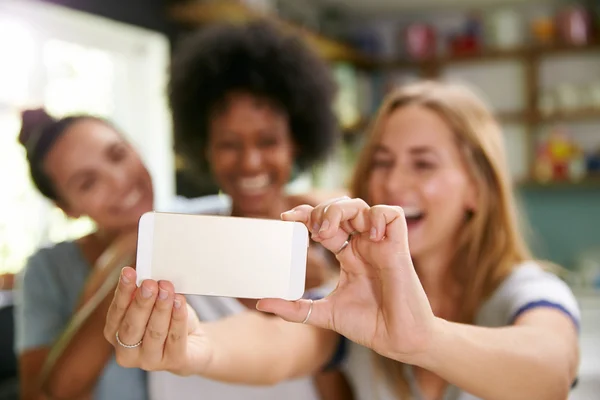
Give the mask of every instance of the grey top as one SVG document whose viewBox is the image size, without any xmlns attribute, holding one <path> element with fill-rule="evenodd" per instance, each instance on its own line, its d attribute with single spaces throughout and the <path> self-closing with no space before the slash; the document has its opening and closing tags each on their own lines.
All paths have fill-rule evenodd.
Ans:
<svg viewBox="0 0 600 400">
<path fill-rule="evenodd" d="M 38 348 L 50 347 L 63 331 L 73 314 L 86 280 L 92 268 L 84 257 L 76 243 L 70 241 L 61 243 L 40 250 L 29 258 L 26 266 L 18 276 L 15 294 L 15 346 L 17 354 Z M 107 364 L 100 377 L 94 392 L 94 399 L 103 400 L 147 400 L 146 376 L 144 371 L 137 369 L 128 369 L 119 366 L 113 357 Z"/>
<path fill-rule="evenodd" d="M 580 311 L 576 300 L 571 290 L 564 282 L 554 275 L 544 270 L 536 263 L 532 261 L 517 266 L 514 270 L 483 305 L 476 316 L 475 325 L 490 327 L 498 327 L 510 325 L 522 312 L 538 307 L 550 307 L 561 311 L 568 315 L 578 328 L 580 323 Z M 373 352 L 359 345 L 352 343 L 343 363 L 343 367 L 355 391 L 356 400 L 398 400 L 382 378 L 378 378 L 375 369 Z M 445 400 L 479 400 L 478 398 L 455 387 L 449 386 L 443 398 Z M 410 366 L 405 366 L 405 372 L 414 400 L 423 400 Z"/>
<path fill-rule="evenodd" d="M 79 297 L 92 268 L 75 242 L 68 241 L 40 249 L 30 257 L 25 267 L 17 276 L 17 286 L 15 292 L 15 348 L 18 355 L 25 351 L 43 347 L 50 347 L 65 329 L 74 312 Z M 93 396 L 95 400 L 148 400 L 147 375 L 143 370 L 123 368 L 118 365 L 113 357 L 107 364 L 97 383 Z M 192 199 L 180 197 L 175 198 L 168 211 L 186 213 L 219 213 L 229 208 L 230 201 L 228 197 L 215 195 Z"/>
</svg>

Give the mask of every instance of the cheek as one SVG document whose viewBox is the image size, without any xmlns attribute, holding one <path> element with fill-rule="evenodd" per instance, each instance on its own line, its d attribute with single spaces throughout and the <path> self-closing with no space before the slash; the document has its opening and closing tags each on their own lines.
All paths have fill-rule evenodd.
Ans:
<svg viewBox="0 0 600 400">
<path fill-rule="evenodd" d="M 367 181 L 367 185 L 368 199 L 363 199 L 373 205 L 379 204 L 383 204 L 386 202 L 385 195 L 385 184 L 384 173 L 375 171 L 368 176 Z"/>
<path fill-rule="evenodd" d="M 101 221 L 102 217 L 105 212 L 106 197 L 105 194 L 100 191 L 95 191 L 97 192 L 84 195 L 75 196 L 77 200 L 70 201 L 70 212 L 81 215 L 86 215 L 93 219 L 97 219 Z"/>
<path fill-rule="evenodd" d="M 235 154 L 230 151 L 220 151 L 212 150 L 207 160 L 210 170 L 213 175 L 219 177 L 230 172 L 235 164 Z"/>
<path fill-rule="evenodd" d="M 467 187 L 467 182 L 461 175 L 455 174 L 444 174 L 429 179 L 421 183 L 421 193 L 428 204 L 438 206 L 441 211 L 457 210 L 457 212 L 461 212 L 466 208 L 465 199 Z"/>
<path fill-rule="evenodd" d="M 290 179 L 291 172 L 294 162 L 294 158 L 293 154 L 291 150 L 287 148 L 282 148 L 274 151 L 266 152 L 265 156 L 270 160 L 270 164 L 278 171 L 278 175 L 284 180 Z"/>
</svg>

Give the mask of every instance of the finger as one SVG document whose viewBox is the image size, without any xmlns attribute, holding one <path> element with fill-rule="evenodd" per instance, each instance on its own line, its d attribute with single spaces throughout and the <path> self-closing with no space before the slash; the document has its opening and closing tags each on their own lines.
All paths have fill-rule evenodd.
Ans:
<svg viewBox="0 0 600 400">
<path fill-rule="evenodd" d="M 407 254 L 409 253 L 408 238 L 406 219 L 402 208 L 395 206 L 378 205 L 371 208 L 370 213 L 370 217 L 374 230 L 369 231 L 371 240 L 382 240 L 384 237 L 397 244 L 402 252 Z"/>
<path fill-rule="evenodd" d="M 188 318 L 187 312 L 188 313 L 186 301 L 184 296 L 180 294 L 176 294 L 174 298 L 169 330 L 166 342 L 164 358 L 171 368 L 173 368 L 185 358 L 184 356 L 186 352 L 188 331 L 188 326 L 187 322 Z"/>
<path fill-rule="evenodd" d="M 305 324 L 327 329 L 333 329 L 331 306 L 330 300 L 326 299 L 316 300 L 312 302 L 312 312 L 311 309 L 311 301 L 305 299 L 294 301 L 289 301 L 281 299 L 262 299 L 257 302 L 256 308 L 260 311 L 272 313 L 280 317 L 289 322 L 302 323 L 306 320 Z"/>
<path fill-rule="evenodd" d="M 111 344 L 116 344 L 115 335 L 130 305 L 136 289 L 136 273 L 134 269 L 130 267 L 126 267 L 122 269 L 120 278 L 107 314 L 104 332 L 105 337 Z"/>
<path fill-rule="evenodd" d="M 352 199 L 340 201 L 329 206 L 323 216 L 323 221 L 318 236 L 313 239 L 318 241 L 329 250 L 337 254 L 348 238 L 349 234 L 356 232 L 362 233 L 369 230 L 371 223 L 367 213 L 370 207 L 361 199 Z M 349 226 L 344 226 L 344 222 L 349 223 Z"/>
<path fill-rule="evenodd" d="M 308 205 L 301 205 L 292 209 L 281 214 L 281 219 L 285 221 L 291 221 L 304 223 L 309 228 L 308 224 L 313 207 Z"/>
<path fill-rule="evenodd" d="M 319 232 L 319 238 L 326 239 L 336 234 L 338 230 L 343 222 L 349 222 L 353 229 L 345 233 L 349 234 L 355 231 L 361 233 L 367 231 L 370 227 L 370 221 L 366 214 L 370 207 L 363 199 L 354 199 L 342 200 L 328 206 L 323 214 L 321 228 Z"/>
<path fill-rule="evenodd" d="M 323 218 L 323 214 L 328 210 L 329 206 L 340 201 L 348 200 L 351 199 L 347 196 L 340 197 L 334 198 L 322 203 L 315 207 L 311 214 L 311 232 L 316 233 L 320 231 Z"/>
<path fill-rule="evenodd" d="M 127 345 L 132 345 L 137 343 L 143 339 L 156 299 L 158 290 L 157 282 L 152 280 L 145 280 L 137 290 L 133 299 L 118 329 L 119 337 L 122 342 Z M 135 349 L 128 349 L 128 351 L 135 350 L 139 350 L 139 347 Z"/>
<path fill-rule="evenodd" d="M 160 281 L 158 284 L 158 292 L 156 301 L 145 331 L 141 351 L 141 356 L 142 362 L 146 369 L 151 369 L 160 365 L 163 359 L 163 353 L 165 349 L 165 342 L 168 334 L 172 311 L 173 310 L 174 290 L 172 283 L 165 281 Z"/>
</svg>

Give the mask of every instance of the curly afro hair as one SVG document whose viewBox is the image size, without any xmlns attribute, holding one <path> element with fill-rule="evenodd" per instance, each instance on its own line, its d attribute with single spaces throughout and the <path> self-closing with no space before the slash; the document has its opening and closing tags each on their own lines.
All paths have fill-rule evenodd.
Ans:
<svg viewBox="0 0 600 400">
<path fill-rule="evenodd" d="M 336 87 L 328 65 L 299 38 L 284 34 L 264 20 L 243 25 L 218 24 L 192 34 L 181 43 L 173 57 L 169 87 L 169 101 L 172 114 L 176 148 L 194 167 L 206 172 L 205 146 L 207 142 L 210 117 L 216 107 L 233 91 L 242 91 L 265 98 L 285 111 L 288 117 L 292 138 L 298 149 L 295 163 L 299 170 L 305 170 L 328 155 L 336 143 L 338 132 L 337 118 L 332 110 Z"/>
</svg>

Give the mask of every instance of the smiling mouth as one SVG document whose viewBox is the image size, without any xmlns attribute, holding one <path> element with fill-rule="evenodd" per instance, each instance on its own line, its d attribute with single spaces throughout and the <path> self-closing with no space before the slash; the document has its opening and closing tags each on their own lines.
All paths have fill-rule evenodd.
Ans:
<svg viewBox="0 0 600 400">
<path fill-rule="evenodd" d="M 268 174 L 263 174 L 252 177 L 239 179 L 237 186 L 241 193 L 247 195 L 260 194 L 268 188 L 270 184 L 270 179 Z"/>
<path fill-rule="evenodd" d="M 128 193 L 119 203 L 117 208 L 117 212 L 121 213 L 129 211 L 135 207 L 143 200 L 144 194 L 142 190 L 137 188 Z"/>
<path fill-rule="evenodd" d="M 405 207 L 403 208 L 407 224 L 413 224 L 419 222 L 423 219 L 425 215 L 419 208 L 413 207 Z"/>
</svg>

